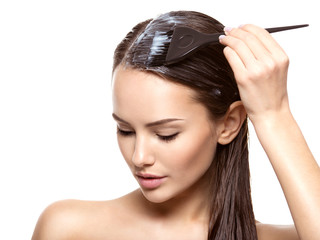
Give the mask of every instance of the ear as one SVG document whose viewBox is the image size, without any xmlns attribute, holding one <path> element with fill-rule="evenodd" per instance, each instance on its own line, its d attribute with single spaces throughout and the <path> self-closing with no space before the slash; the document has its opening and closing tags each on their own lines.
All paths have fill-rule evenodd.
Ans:
<svg viewBox="0 0 320 240">
<path fill-rule="evenodd" d="M 225 145 L 231 142 L 238 134 L 244 121 L 246 118 L 247 114 L 245 109 L 241 101 L 237 101 L 233 103 L 232 103 L 224 117 L 223 121 L 221 125 L 220 133 L 218 137 L 218 143 Z"/>
</svg>

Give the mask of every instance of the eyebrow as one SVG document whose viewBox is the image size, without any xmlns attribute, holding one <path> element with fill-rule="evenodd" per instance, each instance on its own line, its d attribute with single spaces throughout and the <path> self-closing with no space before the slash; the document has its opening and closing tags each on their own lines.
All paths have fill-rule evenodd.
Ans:
<svg viewBox="0 0 320 240">
<path fill-rule="evenodd" d="M 149 123 L 148 123 L 144 126 L 148 127 L 151 127 L 164 124 L 175 121 L 181 121 L 184 119 L 174 118 L 166 118 L 168 119 L 163 119 Z M 130 125 L 129 123 L 121 118 L 115 114 L 113 113 L 112 115 L 114 119 L 120 122 L 122 122 L 126 124 Z"/>
</svg>

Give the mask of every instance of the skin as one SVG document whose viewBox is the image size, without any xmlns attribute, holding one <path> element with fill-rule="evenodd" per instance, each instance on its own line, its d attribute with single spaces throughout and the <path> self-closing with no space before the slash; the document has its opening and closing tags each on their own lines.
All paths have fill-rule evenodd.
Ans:
<svg viewBox="0 0 320 240">
<path fill-rule="evenodd" d="M 206 201 L 207 175 L 217 143 L 226 144 L 236 136 L 247 113 L 254 126 L 260 141 L 268 156 L 281 184 L 294 220 L 295 226 L 280 226 L 268 225 L 257 222 L 258 238 L 272 240 L 319 239 L 320 235 L 318 215 L 320 217 L 320 171 L 290 111 L 286 86 L 288 59 L 284 52 L 266 31 L 253 25 L 246 25 L 239 28 L 227 29 L 226 35 L 219 41 L 226 46 L 224 52 L 235 74 L 242 101 L 233 103 L 224 117 L 211 122 L 204 106 L 192 100 L 193 91 L 187 88 L 162 79 L 158 76 L 120 67 L 114 72 L 113 87 L 114 116 L 120 130 L 118 137 L 119 146 L 124 158 L 133 174 L 140 172 L 166 176 L 165 180 L 158 188 L 150 190 L 143 187 L 118 199 L 100 202 L 68 200 L 55 203 L 49 206 L 40 217 L 32 239 L 122 239 L 174 239 L 206 239 L 208 217 L 206 213 L 208 206 Z M 150 126 L 150 123 L 169 118 L 177 120 Z M 162 136 L 171 136 L 179 133 L 168 141 Z"/>
<path fill-rule="evenodd" d="M 221 122 L 217 123 L 210 121 L 205 107 L 192 100 L 193 91 L 183 86 L 174 84 L 154 75 L 134 70 L 120 68 L 116 70 L 114 79 L 113 96 L 114 115 L 118 125 L 118 143 L 123 156 L 134 176 L 137 172 L 146 173 L 162 176 L 166 176 L 164 183 L 157 190 L 141 187 L 142 194 L 152 203 L 163 203 L 179 195 L 188 196 L 195 191 L 205 193 L 208 180 L 205 174 L 211 164 L 219 136 L 222 129 Z M 161 123 L 150 127 L 146 125 L 164 119 L 171 119 L 171 122 Z M 166 141 L 163 136 L 173 136 Z M 198 206 L 203 206 L 202 199 Z M 196 183 L 200 178 L 200 182 Z"/>
</svg>

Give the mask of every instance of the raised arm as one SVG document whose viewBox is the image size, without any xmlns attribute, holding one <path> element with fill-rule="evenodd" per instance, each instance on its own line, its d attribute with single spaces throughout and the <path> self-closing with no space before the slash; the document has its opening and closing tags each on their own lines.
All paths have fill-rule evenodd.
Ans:
<svg viewBox="0 0 320 240">
<path fill-rule="evenodd" d="M 245 107 L 259 139 L 273 167 L 281 185 L 291 212 L 299 237 L 303 240 L 320 240 L 320 169 L 311 152 L 295 120 L 290 111 L 287 92 L 287 73 L 289 62 L 287 55 L 266 30 L 253 25 L 245 25 L 239 28 L 226 29 L 226 36 L 221 37 L 221 43 L 226 45 L 224 52 L 227 59 L 234 72 L 239 88 L 242 101 Z"/>
</svg>

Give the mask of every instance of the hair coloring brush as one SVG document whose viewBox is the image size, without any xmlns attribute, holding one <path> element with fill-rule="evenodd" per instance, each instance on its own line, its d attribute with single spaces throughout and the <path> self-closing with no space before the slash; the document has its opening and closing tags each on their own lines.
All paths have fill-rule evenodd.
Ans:
<svg viewBox="0 0 320 240">
<path fill-rule="evenodd" d="M 185 27 L 178 27 L 173 30 L 171 39 L 167 38 L 169 41 L 169 45 L 164 64 L 168 65 L 182 60 L 198 49 L 203 47 L 211 43 L 218 43 L 220 34 L 221 35 L 225 33 L 221 33 L 207 34 L 201 33 L 191 28 Z M 265 29 L 270 33 L 288 30 L 305 27 L 309 26 L 307 23 L 302 25 L 297 25 L 281 27 L 269 28 Z"/>
</svg>

